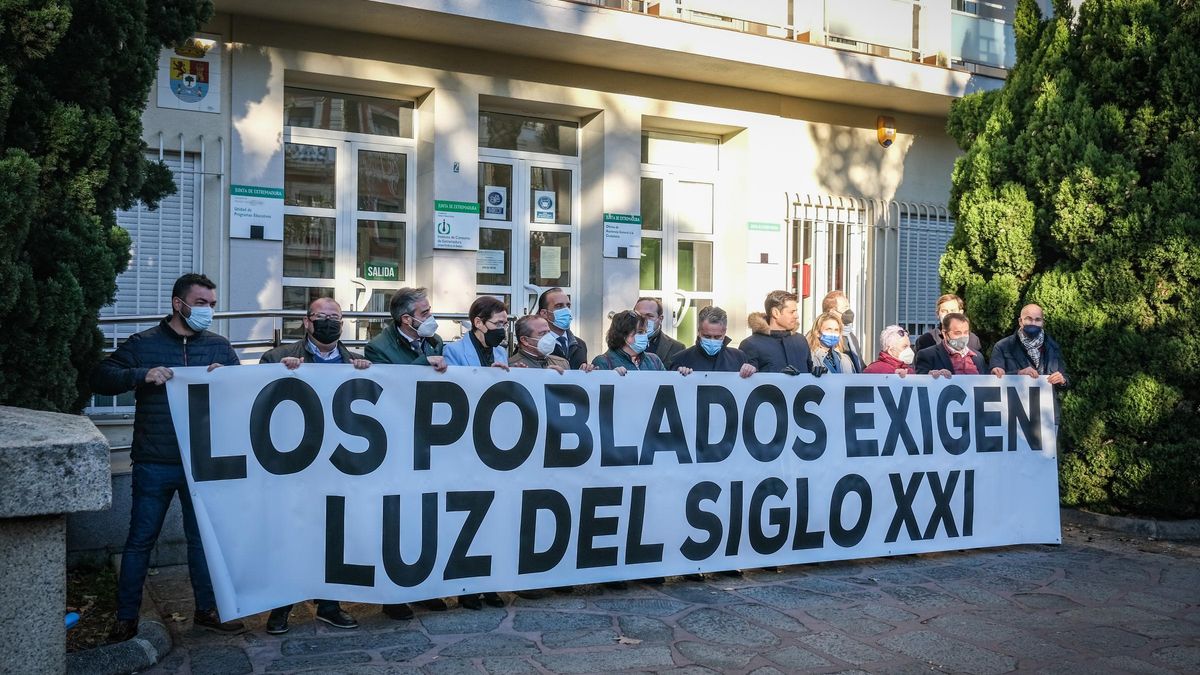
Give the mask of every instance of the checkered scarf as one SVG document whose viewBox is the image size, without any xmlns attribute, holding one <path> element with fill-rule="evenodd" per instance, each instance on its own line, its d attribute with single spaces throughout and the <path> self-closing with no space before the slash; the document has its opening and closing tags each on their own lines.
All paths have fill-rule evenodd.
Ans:
<svg viewBox="0 0 1200 675">
<path fill-rule="evenodd" d="M 1045 330 L 1039 331 L 1036 338 L 1029 338 L 1022 328 L 1017 331 L 1018 337 L 1036 370 L 1041 371 L 1041 351 L 1045 338 Z"/>
</svg>

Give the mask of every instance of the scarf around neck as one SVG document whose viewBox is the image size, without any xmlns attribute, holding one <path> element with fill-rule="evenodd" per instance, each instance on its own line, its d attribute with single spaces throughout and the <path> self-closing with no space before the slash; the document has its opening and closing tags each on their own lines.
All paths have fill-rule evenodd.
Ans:
<svg viewBox="0 0 1200 675">
<path fill-rule="evenodd" d="M 1038 333 L 1037 338 L 1029 338 L 1025 333 L 1023 329 L 1019 328 L 1017 332 L 1018 338 L 1024 348 L 1035 368 L 1040 372 L 1042 368 L 1041 361 L 1041 350 L 1044 344 L 1045 338 L 1045 333 L 1044 329 Z"/>
</svg>

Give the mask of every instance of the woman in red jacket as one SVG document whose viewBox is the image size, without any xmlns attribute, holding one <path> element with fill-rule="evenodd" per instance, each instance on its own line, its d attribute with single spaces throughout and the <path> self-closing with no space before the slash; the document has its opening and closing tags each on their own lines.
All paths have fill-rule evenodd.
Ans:
<svg viewBox="0 0 1200 675">
<path fill-rule="evenodd" d="M 903 328 L 897 325 L 890 325 L 881 332 L 879 341 L 880 349 L 878 359 L 867 366 L 863 372 L 870 374 L 896 374 L 902 377 L 915 371 L 912 365 L 915 354 L 912 348 L 908 332 Z"/>
</svg>

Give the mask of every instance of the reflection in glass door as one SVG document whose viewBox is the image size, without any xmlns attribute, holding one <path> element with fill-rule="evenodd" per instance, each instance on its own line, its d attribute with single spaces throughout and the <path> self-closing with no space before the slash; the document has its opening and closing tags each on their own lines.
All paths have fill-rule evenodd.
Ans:
<svg viewBox="0 0 1200 675">
<path fill-rule="evenodd" d="M 480 248 L 477 254 L 477 294 L 498 296 L 509 305 L 511 315 L 520 316 L 536 308 L 536 298 L 545 287 L 562 287 L 574 298 L 575 281 L 579 178 L 577 162 L 526 158 L 519 156 L 526 153 L 498 153 L 494 156 L 481 156 L 479 167 L 479 199 L 481 206 Z"/>
<path fill-rule="evenodd" d="M 664 304 L 664 331 L 690 346 L 696 336 L 696 319 L 699 309 L 713 305 L 715 196 L 714 184 L 709 181 L 645 172 L 641 180 L 641 207 L 643 223 L 640 274 L 641 295 L 659 298 Z"/>
<path fill-rule="evenodd" d="M 410 185 L 414 159 L 412 149 L 403 145 L 360 142 L 317 136 L 309 137 L 288 133 L 284 146 L 285 172 L 285 198 L 283 276 L 283 308 L 304 309 L 315 297 L 334 296 L 346 311 L 385 311 L 393 291 L 411 280 L 412 258 L 409 227 Z M 382 321 L 345 322 L 343 338 L 366 339 L 379 332 Z M 294 338 L 303 334 L 298 320 L 284 322 L 285 337 Z"/>
</svg>

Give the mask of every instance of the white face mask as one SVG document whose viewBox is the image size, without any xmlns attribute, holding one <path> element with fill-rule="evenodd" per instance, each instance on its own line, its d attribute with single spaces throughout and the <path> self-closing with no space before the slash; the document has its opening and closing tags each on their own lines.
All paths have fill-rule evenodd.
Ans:
<svg viewBox="0 0 1200 675">
<path fill-rule="evenodd" d="M 438 326 L 436 318 L 431 314 L 427 319 L 420 323 L 415 325 L 415 329 L 418 335 L 423 338 L 427 338 L 432 336 L 437 333 Z M 415 317 L 413 317 L 414 322 L 415 324 Z"/>
<path fill-rule="evenodd" d="M 544 356 L 550 356 L 554 351 L 557 344 L 556 336 L 551 332 L 547 331 L 538 341 L 536 347 L 538 352 Z"/>
<path fill-rule="evenodd" d="M 896 357 L 901 361 L 906 364 L 912 364 L 915 358 L 915 353 L 911 347 L 907 347 Z"/>
</svg>

